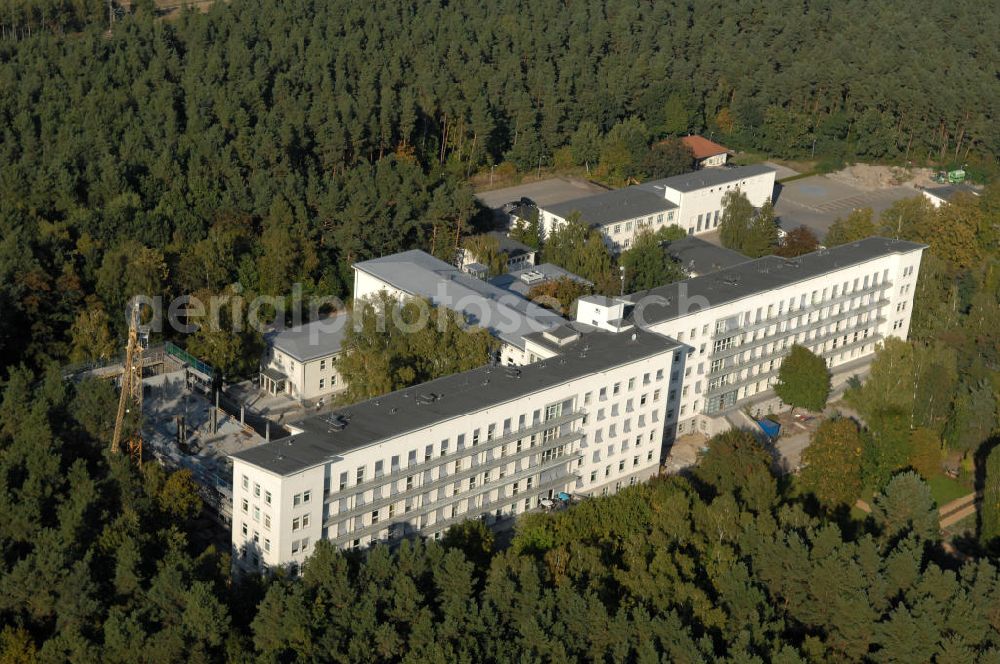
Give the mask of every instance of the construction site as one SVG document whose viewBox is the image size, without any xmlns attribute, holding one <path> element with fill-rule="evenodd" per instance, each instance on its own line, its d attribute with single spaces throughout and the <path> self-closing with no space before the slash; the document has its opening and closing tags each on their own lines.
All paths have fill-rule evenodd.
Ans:
<svg viewBox="0 0 1000 664">
<path fill-rule="evenodd" d="M 204 502 L 207 516 L 224 530 L 227 541 L 232 515 L 232 465 L 229 455 L 289 435 L 288 430 L 267 418 L 239 398 L 223 392 L 213 368 L 170 342 L 150 347 L 136 307 L 132 314 L 126 348 L 122 356 L 97 364 L 67 367 L 63 374 L 70 380 L 94 379 L 115 381 L 121 390 L 111 447 L 112 454 L 127 453 L 137 466 L 153 461 L 170 471 L 189 470 Z"/>
</svg>

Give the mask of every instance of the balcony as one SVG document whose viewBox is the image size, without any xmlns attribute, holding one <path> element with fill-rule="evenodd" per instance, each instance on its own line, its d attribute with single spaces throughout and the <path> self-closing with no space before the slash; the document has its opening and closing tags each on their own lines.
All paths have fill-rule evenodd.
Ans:
<svg viewBox="0 0 1000 664">
<path fill-rule="evenodd" d="M 824 334 L 808 339 L 801 339 L 795 343 L 807 346 L 815 345 L 843 335 L 848 335 L 868 329 L 876 329 L 880 325 L 885 323 L 887 319 L 883 317 L 875 317 L 846 328 L 828 331 Z M 709 370 L 706 375 L 710 378 L 739 370 L 742 367 L 755 364 L 784 355 L 790 348 L 792 344 L 788 344 L 784 347 L 744 359 L 737 359 L 714 370 Z M 768 344 L 816 329 L 822 325 L 813 325 L 805 328 L 799 328 L 779 337 L 770 337 L 763 340 L 759 343 L 755 342 L 737 348 L 742 352 L 752 351 Z M 725 359 L 729 359 L 735 355 L 726 353 Z M 830 321 L 823 321 L 825 325 Z"/>
<path fill-rule="evenodd" d="M 332 503 L 347 497 L 405 479 L 409 476 L 415 476 L 451 461 L 460 460 L 475 456 L 482 452 L 494 449 L 508 443 L 529 437 L 533 434 L 541 433 L 547 429 L 571 422 L 581 418 L 587 414 L 586 410 L 579 409 L 516 431 L 504 434 L 497 438 L 471 445 L 444 456 L 434 456 L 429 460 L 410 466 L 402 467 L 389 473 L 326 494 L 325 503 Z"/>
<path fill-rule="evenodd" d="M 705 391 L 704 395 L 706 399 L 712 396 L 728 392 L 773 376 L 777 375 L 780 369 L 780 364 L 774 369 L 769 371 L 738 378 L 727 383 Z M 871 343 L 876 343 L 884 337 L 877 332 L 868 336 L 818 354 L 822 357 L 829 357 L 835 354 Z M 844 331 L 839 332 L 814 340 L 810 340 L 803 345 L 810 346 L 843 335 Z M 784 356 L 789 352 L 790 346 L 762 358 L 764 362 L 770 357 Z M 758 359 L 754 363 L 762 361 Z"/>
<path fill-rule="evenodd" d="M 343 520 L 362 515 L 381 508 L 446 486 L 450 484 L 470 478 L 488 470 L 492 470 L 534 455 L 540 455 L 561 445 L 572 444 L 584 436 L 583 432 L 572 432 L 533 447 L 527 447 L 518 452 L 497 458 L 488 463 L 482 463 L 436 479 L 428 483 L 419 483 L 411 488 L 386 496 L 376 497 L 369 501 L 356 502 L 353 507 L 328 516 L 324 524 L 328 526 Z M 441 466 L 451 460 L 438 458 L 438 462 Z M 348 500 L 353 496 L 348 495 L 341 498 Z M 480 486 L 490 487 L 488 483 Z M 540 465 L 528 468 L 540 468 Z M 508 481 L 509 476 L 502 479 Z"/>
<path fill-rule="evenodd" d="M 871 303 L 861 308 L 846 310 L 835 315 L 824 318 L 820 318 L 815 321 L 756 339 L 747 343 L 738 343 L 728 348 L 717 351 L 712 351 L 709 355 L 710 359 L 724 359 L 757 347 L 766 345 L 778 339 L 808 332 L 827 325 L 835 324 L 839 322 L 864 313 L 870 313 L 890 304 L 889 300 L 882 299 Z M 868 321 L 864 323 L 856 323 L 851 329 L 861 325 L 866 327 L 871 326 L 872 322 Z M 878 321 L 885 321 L 880 317 L 876 317 Z"/>
<path fill-rule="evenodd" d="M 452 524 L 477 516 L 485 509 L 489 509 L 496 506 L 509 504 L 525 497 L 532 497 L 551 488 L 562 487 L 577 477 L 568 467 L 583 456 L 579 453 L 562 456 L 544 463 L 521 470 L 495 483 L 486 484 L 443 500 L 435 500 L 431 504 L 416 508 L 387 520 L 365 525 L 330 539 L 333 544 L 340 545 L 352 540 L 375 534 L 395 525 L 415 521 L 419 523 L 420 517 L 472 498 L 477 498 L 489 493 L 499 488 L 501 495 L 494 499 L 480 503 L 459 515 L 422 527 L 414 525 L 414 530 L 429 533 L 445 528 Z M 517 495 L 507 495 L 505 489 L 514 483 L 561 465 L 567 465 L 566 473 L 558 478 L 523 491 Z M 325 526 L 330 527 L 348 518 L 348 515 L 337 515 L 326 520 Z"/>
<path fill-rule="evenodd" d="M 848 301 L 878 292 L 892 287 L 893 282 L 885 281 L 876 285 L 823 301 L 805 307 L 787 311 L 752 323 L 730 329 L 718 330 L 710 336 L 711 340 L 738 333 L 752 332 L 785 321 L 839 304 Z M 860 306 L 857 310 L 872 307 L 870 304 Z M 889 302 L 885 297 L 880 297 L 880 301 Z"/>
</svg>

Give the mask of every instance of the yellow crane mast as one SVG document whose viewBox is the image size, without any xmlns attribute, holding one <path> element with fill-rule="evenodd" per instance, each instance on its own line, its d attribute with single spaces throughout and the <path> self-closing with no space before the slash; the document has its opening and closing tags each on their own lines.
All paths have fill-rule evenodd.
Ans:
<svg viewBox="0 0 1000 664">
<path fill-rule="evenodd" d="M 125 356 L 122 364 L 121 391 L 111 448 L 112 454 L 118 454 L 121 449 L 121 442 L 125 426 L 126 415 L 132 412 L 136 414 L 137 421 L 141 422 L 143 395 L 142 375 L 143 367 L 143 351 L 139 338 L 140 306 L 137 302 L 132 307 Z M 141 466 L 142 452 L 141 423 L 128 438 L 128 451 L 131 458 L 136 464 Z"/>
</svg>

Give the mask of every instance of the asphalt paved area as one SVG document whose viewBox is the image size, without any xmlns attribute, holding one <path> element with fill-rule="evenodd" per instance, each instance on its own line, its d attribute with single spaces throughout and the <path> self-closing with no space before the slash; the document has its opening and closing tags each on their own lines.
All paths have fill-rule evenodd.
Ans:
<svg viewBox="0 0 1000 664">
<path fill-rule="evenodd" d="M 781 221 L 782 228 L 789 230 L 804 224 L 822 239 L 836 219 L 845 217 L 856 208 L 872 208 L 876 222 L 880 214 L 898 200 L 919 195 L 913 188 L 902 186 L 873 190 L 864 190 L 822 175 L 818 175 L 784 184 L 777 184 L 775 188 L 775 210 Z"/>
<path fill-rule="evenodd" d="M 529 198 L 537 204 L 542 206 L 551 205 L 608 191 L 603 187 L 585 179 L 566 177 L 557 177 L 504 188 L 485 191 L 476 194 L 476 198 L 484 205 L 491 208 L 499 208 L 506 203 L 519 200 L 523 197 Z"/>
</svg>

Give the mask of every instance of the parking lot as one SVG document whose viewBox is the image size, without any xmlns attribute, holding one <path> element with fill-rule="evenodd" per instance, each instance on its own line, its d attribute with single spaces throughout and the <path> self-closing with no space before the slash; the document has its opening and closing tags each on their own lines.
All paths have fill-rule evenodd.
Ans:
<svg viewBox="0 0 1000 664">
<path fill-rule="evenodd" d="M 898 200 L 918 195 L 916 190 L 908 186 L 899 186 L 866 190 L 824 175 L 818 175 L 782 184 L 775 184 L 775 212 L 781 219 L 782 229 L 789 230 L 804 225 L 811 229 L 819 238 L 823 238 L 836 219 L 845 217 L 856 208 L 873 208 L 876 223 L 881 212 Z"/>
<path fill-rule="evenodd" d="M 499 208 L 505 203 L 519 200 L 523 197 L 529 198 L 539 205 L 545 206 L 604 192 L 606 188 L 585 179 L 572 177 L 557 177 L 504 188 L 485 191 L 476 194 L 476 198 L 484 205 L 491 208 Z"/>
<path fill-rule="evenodd" d="M 526 183 L 520 185 L 480 192 L 475 195 L 480 203 L 489 208 L 494 209 L 498 225 L 504 227 L 510 219 L 500 209 L 504 204 L 526 198 L 543 207 L 608 191 L 605 187 L 581 178 L 569 177 L 556 177 L 543 180 Z"/>
</svg>

